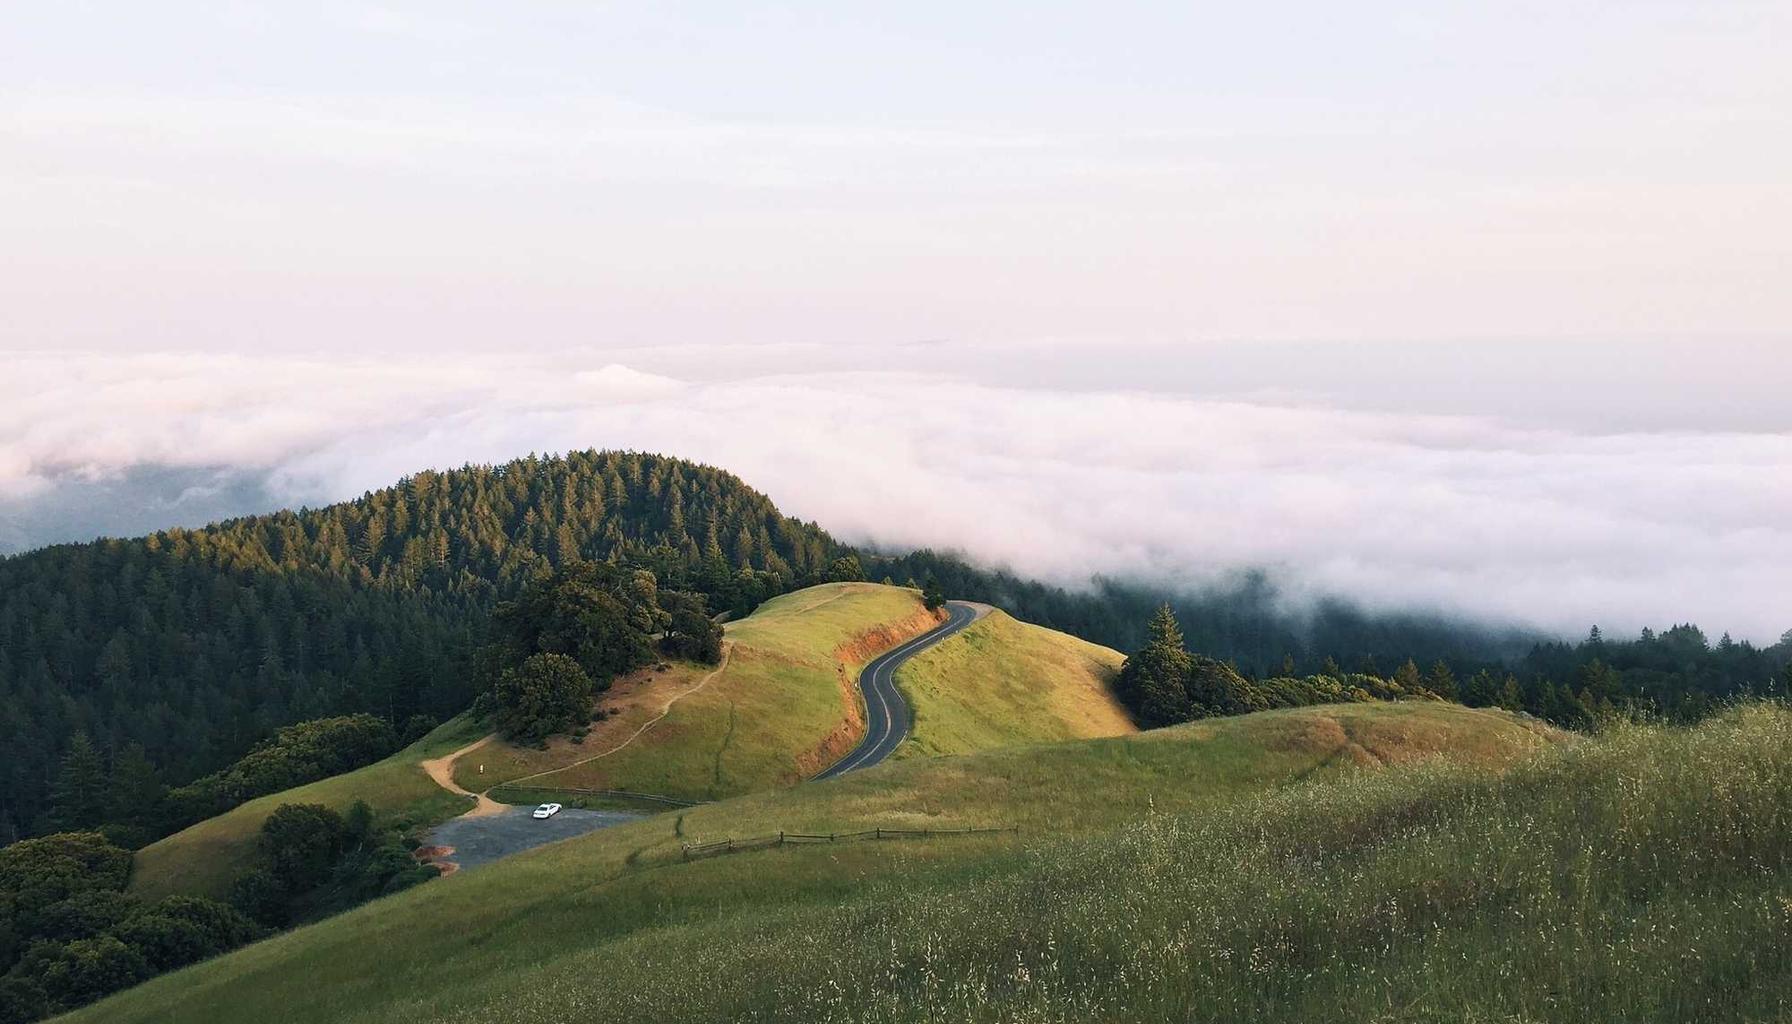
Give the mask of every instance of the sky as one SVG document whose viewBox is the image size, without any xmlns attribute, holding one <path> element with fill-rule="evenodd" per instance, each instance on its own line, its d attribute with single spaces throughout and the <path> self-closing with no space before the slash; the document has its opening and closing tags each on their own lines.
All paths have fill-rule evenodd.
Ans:
<svg viewBox="0 0 1792 1024">
<path fill-rule="evenodd" d="M 1792 623 L 1792 220 L 1792 8 L 1782 3 L 1568 3 L 1541 4 L 387 4 L 38 4 L 7 11 L 0 62 L 0 551 L 350 496 L 418 469 L 583 447 L 645 447 L 718 463 L 850 541 L 941 546 L 1062 583 L 1105 572 L 1175 582 L 1266 565 L 1291 588 L 1575 631 L 1691 620 L 1768 642 Z"/>
</svg>

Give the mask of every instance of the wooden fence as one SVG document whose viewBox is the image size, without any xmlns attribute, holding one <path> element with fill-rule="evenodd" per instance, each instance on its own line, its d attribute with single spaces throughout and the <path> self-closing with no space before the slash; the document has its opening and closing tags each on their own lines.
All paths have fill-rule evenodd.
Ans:
<svg viewBox="0 0 1792 1024">
<path fill-rule="evenodd" d="M 815 834 L 781 831 L 775 834 L 741 839 L 730 838 L 707 843 L 682 845 L 683 859 L 689 860 L 735 852 L 785 845 L 910 838 L 927 838 L 945 836 L 1018 832 L 1017 826 L 950 829 L 905 829 L 877 828 L 862 831 Z"/>
<path fill-rule="evenodd" d="M 703 801 L 694 801 L 660 795 L 621 790 L 597 789 L 584 789 L 560 786 L 552 787 L 500 784 L 489 791 L 493 793 L 504 791 L 529 792 L 553 794 L 560 793 L 633 799 L 657 803 L 675 807 L 696 807 Z"/>
</svg>

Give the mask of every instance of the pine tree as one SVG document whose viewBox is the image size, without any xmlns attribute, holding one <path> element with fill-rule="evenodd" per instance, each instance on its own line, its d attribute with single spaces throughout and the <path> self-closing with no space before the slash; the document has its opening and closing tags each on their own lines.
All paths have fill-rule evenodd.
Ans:
<svg viewBox="0 0 1792 1024">
<path fill-rule="evenodd" d="M 925 585 L 922 590 L 922 599 L 924 606 L 930 611 L 935 611 L 944 606 L 946 598 L 938 581 L 934 576 L 929 576 Z"/>
<path fill-rule="evenodd" d="M 1419 669 L 1415 661 L 1409 659 L 1396 670 L 1392 681 L 1409 693 L 1416 693 L 1423 685 L 1423 680 Z"/>
<path fill-rule="evenodd" d="M 142 745 L 134 743 L 126 747 L 115 759 L 112 771 L 108 807 L 110 821 L 147 827 L 157 820 L 165 788 Z"/>
<path fill-rule="evenodd" d="M 51 820 L 60 831 L 77 831 L 95 827 L 103 820 L 107 809 L 105 768 L 100 755 L 85 732 L 78 732 L 73 737 L 60 765 L 51 793 Z"/>
<path fill-rule="evenodd" d="M 1423 687 L 1444 700 L 1453 701 L 1458 700 L 1458 685 L 1453 672 L 1447 662 L 1439 658 L 1431 667 L 1424 679 Z"/>
<path fill-rule="evenodd" d="M 1117 686 L 1120 695 L 1140 724 L 1148 728 L 1189 720 L 1194 711 L 1187 692 L 1187 678 L 1193 662 L 1184 646 L 1184 636 L 1173 612 L 1166 603 L 1160 607 L 1147 625 L 1145 644 L 1123 665 Z"/>
</svg>

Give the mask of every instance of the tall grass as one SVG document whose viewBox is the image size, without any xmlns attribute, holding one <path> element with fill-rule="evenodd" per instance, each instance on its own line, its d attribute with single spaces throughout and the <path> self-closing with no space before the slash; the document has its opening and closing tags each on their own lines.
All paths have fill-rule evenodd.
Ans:
<svg viewBox="0 0 1792 1024">
<path fill-rule="evenodd" d="M 415 1007 L 440 1020 L 1089 1021 L 1095 1020 L 1662 1021 L 1783 1020 L 1792 1014 L 1792 712 L 1753 705 L 1689 730 L 1637 725 L 1545 752 L 1503 773 L 1437 763 L 1356 774 L 1253 795 L 1196 815 L 1154 815 L 1110 834 L 998 850 L 974 871 L 895 873 L 839 904 L 713 912 L 592 947 L 489 989 L 472 1005 Z M 755 857 L 807 857 L 821 871 L 826 857 L 813 851 L 770 851 Z"/>
</svg>

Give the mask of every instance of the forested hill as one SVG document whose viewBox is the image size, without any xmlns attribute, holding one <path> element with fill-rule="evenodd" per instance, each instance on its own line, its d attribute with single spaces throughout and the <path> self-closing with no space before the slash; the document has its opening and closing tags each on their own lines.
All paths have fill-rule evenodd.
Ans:
<svg viewBox="0 0 1792 1024">
<path fill-rule="evenodd" d="M 621 561 L 654 570 L 662 588 L 704 592 L 712 609 L 749 609 L 768 596 L 824 579 L 843 549 L 819 527 L 781 515 L 767 498 L 722 470 L 650 454 L 587 452 L 415 476 L 349 503 L 243 518 L 196 530 L 171 530 L 142 538 L 53 547 L 0 560 L 0 842 L 39 828 L 60 754 L 78 732 L 114 756 L 139 745 L 166 782 L 179 782 L 219 768 L 283 723 L 366 710 L 400 724 L 416 713 L 442 718 L 463 709 L 474 696 L 468 656 L 492 608 L 540 570 L 576 559 Z"/>
</svg>

